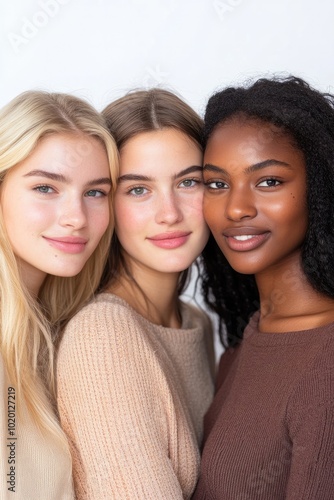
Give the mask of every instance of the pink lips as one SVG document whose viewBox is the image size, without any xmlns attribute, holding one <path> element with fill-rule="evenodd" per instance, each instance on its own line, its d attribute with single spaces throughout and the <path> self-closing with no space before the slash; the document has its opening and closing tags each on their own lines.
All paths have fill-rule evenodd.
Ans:
<svg viewBox="0 0 334 500">
<path fill-rule="evenodd" d="M 87 240 L 83 238 L 75 237 L 58 237 L 52 238 L 44 236 L 44 239 L 53 247 L 63 252 L 73 254 L 80 253 L 84 250 Z"/>
<path fill-rule="evenodd" d="M 162 233 L 146 239 L 152 242 L 155 246 L 166 249 L 174 249 L 179 247 L 186 243 L 191 233 L 189 232 L 182 232 L 178 231 L 176 232 Z"/>
<path fill-rule="evenodd" d="M 240 228 L 231 228 L 224 231 L 223 234 L 230 249 L 235 251 L 244 252 L 256 249 L 260 246 L 267 240 L 270 235 L 270 232 L 262 230 L 252 227 L 244 227 Z"/>
</svg>

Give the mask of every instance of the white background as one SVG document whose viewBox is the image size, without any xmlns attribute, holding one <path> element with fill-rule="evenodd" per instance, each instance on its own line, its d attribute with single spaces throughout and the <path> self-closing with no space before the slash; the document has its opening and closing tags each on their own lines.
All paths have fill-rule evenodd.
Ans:
<svg viewBox="0 0 334 500">
<path fill-rule="evenodd" d="M 227 85 L 242 83 L 245 79 L 276 74 L 293 74 L 303 77 L 320 90 L 334 92 L 334 3 L 330 0 L 124 0 L 14 0 L 0 3 L 0 107 L 23 90 L 34 88 L 73 93 L 88 100 L 99 109 L 132 88 L 160 86 L 176 91 L 202 115 L 208 97 L 216 90 Z"/>
<path fill-rule="evenodd" d="M 32 88 L 71 92 L 87 99 L 99 109 L 133 87 L 162 85 L 179 93 L 199 112 L 203 111 L 205 102 L 214 90 L 226 85 L 241 82 L 246 78 L 274 73 L 292 73 L 303 77 L 322 90 L 332 90 L 334 83 L 334 3 L 329 0 L 120 0 L 14 0 L 1 2 L 0 13 L 0 107 L 21 91 Z"/>
</svg>

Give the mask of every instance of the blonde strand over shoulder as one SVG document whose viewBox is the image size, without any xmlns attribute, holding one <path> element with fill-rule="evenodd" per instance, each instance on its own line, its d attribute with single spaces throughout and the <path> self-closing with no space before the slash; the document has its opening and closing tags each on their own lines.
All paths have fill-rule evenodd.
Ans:
<svg viewBox="0 0 334 500">
<path fill-rule="evenodd" d="M 54 409 L 55 393 L 55 372 L 54 367 L 55 339 L 61 328 L 94 293 L 98 285 L 107 256 L 113 228 L 112 204 L 110 199 L 111 222 L 107 231 L 82 271 L 74 278 L 64 278 L 48 275 L 37 299 L 31 297 L 21 281 L 18 266 L 4 227 L 0 211 L 0 350 L 9 380 L 16 388 L 20 399 L 25 402 L 28 412 L 39 428 L 67 446 L 66 440 L 58 422 Z M 88 136 L 98 139 L 105 148 L 108 156 L 113 190 L 115 189 L 118 175 L 118 153 L 115 142 L 109 132 L 103 117 L 86 101 L 71 95 L 38 91 L 29 91 L 21 94 L 0 110 L 0 196 L 1 194 L 1 183 L 8 170 L 16 166 L 30 155 L 43 137 L 50 134 L 75 134 L 83 137 Z"/>
</svg>

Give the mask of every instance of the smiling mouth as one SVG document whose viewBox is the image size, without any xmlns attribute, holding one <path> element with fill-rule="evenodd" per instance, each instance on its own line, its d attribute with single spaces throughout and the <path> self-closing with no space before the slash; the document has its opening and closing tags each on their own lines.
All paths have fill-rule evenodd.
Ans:
<svg viewBox="0 0 334 500">
<path fill-rule="evenodd" d="M 255 234 L 225 234 L 223 235 L 226 241 L 229 248 L 234 251 L 243 252 L 250 251 L 256 249 L 262 245 L 270 236 L 270 232 L 264 232 L 260 233 L 258 232 Z"/>
<path fill-rule="evenodd" d="M 148 239 L 152 244 L 158 247 L 166 249 L 174 249 L 179 247 L 185 244 L 188 240 L 190 236 L 190 232 L 175 232 L 173 233 L 164 233 L 153 237 Z"/>
<path fill-rule="evenodd" d="M 87 240 L 82 238 L 61 237 L 55 238 L 44 237 L 49 244 L 51 246 L 65 253 L 73 254 L 77 254 L 83 252 L 87 243 Z"/>
</svg>

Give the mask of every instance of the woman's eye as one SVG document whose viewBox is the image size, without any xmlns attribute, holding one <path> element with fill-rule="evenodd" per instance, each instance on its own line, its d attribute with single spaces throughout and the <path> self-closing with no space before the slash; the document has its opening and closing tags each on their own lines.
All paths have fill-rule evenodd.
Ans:
<svg viewBox="0 0 334 500">
<path fill-rule="evenodd" d="M 258 187 L 275 187 L 281 184 L 281 181 L 278 180 L 274 178 L 269 178 L 267 179 L 266 179 L 257 184 Z"/>
<path fill-rule="evenodd" d="M 33 188 L 34 190 L 43 194 L 47 194 L 55 192 L 53 191 L 55 190 L 51 187 L 47 185 L 41 185 L 39 186 L 35 186 L 37 187 Z"/>
<path fill-rule="evenodd" d="M 183 187 L 187 188 L 194 187 L 195 185 L 200 183 L 200 180 L 198 179 L 184 179 L 179 185 L 181 187 Z"/>
<path fill-rule="evenodd" d="M 91 197 L 101 197 L 106 196 L 106 193 L 100 190 L 89 190 L 86 194 L 86 196 Z"/>
<path fill-rule="evenodd" d="M 227 187 L 228 187 L 226 183 L 222 181 L 207 181 L 204 183 L 206 188 L 209 189 L 214 190 L 227 189 Z"/>
<path fill-rule="evenodd" d="M 147 194 L 148 190 L 146 188 L 142 187 L 138 186 L 140 187 L 135 187 L 129 190 L 128 193 L 135 196 L 141 196 L 145 194 Z"/>
</svg>

